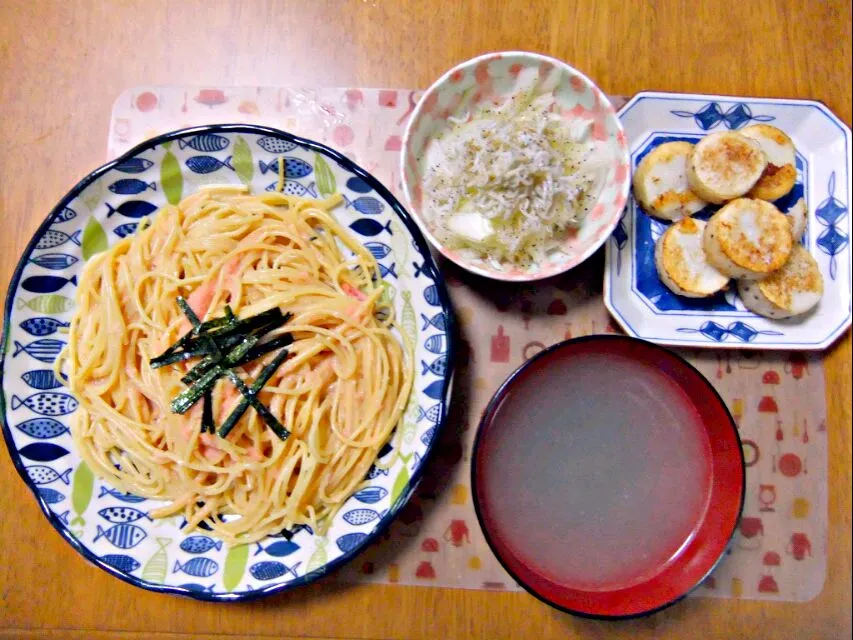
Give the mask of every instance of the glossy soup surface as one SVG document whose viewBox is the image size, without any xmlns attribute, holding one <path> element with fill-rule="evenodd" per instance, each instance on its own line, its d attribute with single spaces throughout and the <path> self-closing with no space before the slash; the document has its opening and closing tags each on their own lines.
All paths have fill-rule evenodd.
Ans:
<svg viewBox="0 0 853 640">
<path fill-rule="evenodd" d="M 620 356 L 585 354 L 568 357 L 547 357 L 547 366 L 536 366 L 520 377 L 497 411 L 495 420 L 482 442 L 485 463 L 478 490 L 494 535 L 522 562 L 552 580 L 570 587 L 588 590 L 610 590 L 632 585 L 656 575 L 691 537 L 704 515 L 711 487 L 710 446 L 696 408 L 671 377 L 657 369 Z"/>
</svg>

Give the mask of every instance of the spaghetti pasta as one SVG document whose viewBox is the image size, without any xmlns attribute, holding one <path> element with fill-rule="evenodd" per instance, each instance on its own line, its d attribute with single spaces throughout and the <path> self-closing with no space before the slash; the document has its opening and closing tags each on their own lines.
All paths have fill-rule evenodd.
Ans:
<svg viewBox="0 0 853 640">
<path fill-rule="evenodd" d="M 167 501 L 152 517 L 183 516 L 187 532 L 205 523 L 214 535 L 232 544 L 254 541 L 304 523 L 321 532 L 339 507 L 362 483 L 380 448 L 388 441 L 405 408 L 413 382 L 412 345 L 395 329 L 393 309 L 386 299 L 375 259 L 328 212 L 341 199 L 310 200 L 277 193 L 252 195 L 239 186 L 202 189 L 176 205 L 163 207 L 144 229 L 89 260 L 80 279 L 68 345 L 57 362 L 80 404 L 72 422 L 72 435 L 83 459 L 97 475 L 126 492 Z M 175 301 L 181 295 L 200 319 L 222 316 L 227 304 L 239 318 L 248 318 L 277 307 L 291 315 L 288 323 L 271 333 L 293 335 L 288 356 L 257 396 L 291 433 L 285 440 L 278 437 L 250 407 L 226 438 L 200 431 L 202 404 L 197 402 L 184 416 L 172 413 L 169 401 L 187 387 L 181 381 L 194 362 L 152 369 L 150 361 L 191 328 Z M 218 423 L 243 399 L 226 378 L 213 386 L 211 408 Z M 236 369 L 249 387 L 274 353 Z"/>
</svg>

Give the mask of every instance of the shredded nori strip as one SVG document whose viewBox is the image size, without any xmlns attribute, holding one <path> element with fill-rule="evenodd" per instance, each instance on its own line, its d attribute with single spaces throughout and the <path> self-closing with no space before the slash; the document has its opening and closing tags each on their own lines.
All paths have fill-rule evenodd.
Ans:
<svg viewBox="0 0 853 640">
<path fill-rule="evenodd" d="M 219 362 L 222 357 L 221 351 L 228 351 L 244 340 L 244 336 L 230 336 L 222 340 L 218 351 L 209 353 L 180 380 L 184 383 L 190 384 L 199 379 L 202 375 Z"/>
<path fill-rule="evenodd" d="M 177 299 L 177 303 L 182 312 L 185 314 L 193 326 L 194 329 L 198 329 L 202 324 L 200 320 L 192 309 L 187 301 L 180 295 Z"/>
<path fill-rule="evenodd" d="M 234 367 L 241 366 L 253 361 L 270 352 L 290 345 L 293 341 L 292 334 L 288 333 L 256 345 L 242 358 L 233 365 Z M 189 385 L 201 378 L 203 374 L 207 372 L 219 362 L 220 357 L 215 354 L 211 354 L 206 356 L 180 380 Z M 229 348 L 243 339 L 241 336 L 231 336 L 228 343 L 225 348 Z"/>
<path fill-rule="evenodd" d="M 258 413 L 264 421 L 276 434 L 280 439 L 284 440 L 289 436 L 289 432 L 283 426 L 279 421 L 259 399 L 256 392 L 246 386 L 242 379 L 231 369 L 227 374 L 230 380 L 243 396 Z"/>
<path fill-rule="evenodd" d="M 286 347 L 292 344 L 293 340 L 292 334 L 287 333 L 266 342 L 258 344 L 250 350 L 248 354 L 234 366 L 240 366 L 257 359 L 263 355 L 280 348 Z"/>
<path fill-rule="evenodd" d="M 202 323 L 187 334 L 189 336 L 202 334 L 210 331 L 211 330 L 230 325 L 236 322 L 234 315 L 229 306 L 226 306 L 226 315 L 222 317 L 209 320 Z"/>
<path fill-rule="evenodd" d="M 279 327 L 289 319 L 290 314 L 283 314 L 277 307 L 247 319 L 241 320 L 237 320 L 230 324 L 218 330 L 206 333 L 205 335 L 215 340 L 218 340 L 223 337 L 238 334 L 247 334 L 255 332 L 261 332 L 265 333 Z"/>
<path fill-rule="evenodd" d="M 203 406 L 201 432 L 203 433 L 207 432 L 211 433 L 215 433 L 215 426 L 213 418 L 213 406 L 212 391 L 208 390 L 203 397 Z"/>
<path fill-rule="evenodd" d="M 150 360 L 152 368 L 157 368 L 193 357 L 208 355 L 215 352 L 212 344 L 224 351 L 236 344 L 246 334 L 256 334 L 263 335 L 282 326 L 292 318 L 291 314 L 283 314 L 277 307 L 250 318 L 242 320 L 235 320 L 232 312 L 229 319 L 221 318 L 197 324 L 198 319 L 183 299 L 179 298 L 192 316 L 188 316 L 195 327 L 162 354 Z M 231 308 L 225 308 L 227 313 Z"/>
<path fill-rule="evenodd" d="M 277 436 L 284 441 L 290 433 L 256 396 L 288 355 L 287 347 L 293 342 L 292 334 L 285 333 L 260 344 L 262 338 L 289 321 L 292 316 L 276 307 L 255 316 L 241 320 L 237 319 L 230 306 L 225 305 L 225 316 L 202 322 L 183 297 L 177 297 L 177 304 L 192 324 L 192 328 L 162 354 L 151 360 L 152 369 L 198 357 L 202 358 L 181 380 L 189 386 L 172 400 L 171 408 L 174 413 L 185 414 L 199 399 L 203 399 L 201 433 L 216 433 L 216 428 L 213 417 L 213 388 L 220 378 L 227 376 L 244 397 L 218 430 L 220 437 L 226 437 L 249 406 L 253 407 Z M 263 370 L 250 389 L 232 368 L 247 364 L 278 348 L 279 352 Z"/>
<path fill-rule="evenodd" d="M 265 366 L 256 380 L 253 384 L 250 390 L 253 394 L 257 394 L 269 380 L 281 364 L 285 361 L 289 354 L 286 349 L 282 349 L 269 364 Z M 221 425 L 218 432 L 219 436 L 224 438 L 228 435 L 248 408 L 250 403 L 248 399 L 244 396 L 232 412 Z M 285 434 L 276 433 L 281 439 L 285 439 L 290 433 L 285 430 Z"/>
<path fill-rule="evenodd" d="M 202 375 L 198 380 L 172 400 L 171 408 L 174 413 L 183 414 L 202 397 L 204 393 L 211 389 L 215 382 L 248 353 L 259 340 L 259 336 L 247 336 L 217 364 Z"/>
<path fill-rule="evenodd" d="M 209 355 L 211 353 L 209 345 L 205 344 L 199 344 L 193 348 L 181 351 L 177 351 L 170 353 L 165 353 L 151 360 L 151 367 L 155 369 L 196 357 Z"/>
<path fill-rule="evenodd" d="M 206 393 L 212 388 L 218 378 L 224 375 L 224 371 L 218 364 L 203 375 L 199 380 L 176 396 L 172 401 L 170 406 L 173 413 L 183 414 L 188 410 Z"/>
<path fill-rule="evenodd" d="M 229 368 L 236 366 L 237 362 L 244 358 L 259 341 L 261 336 L 255 335 L 250 335 L 243 338 L 243 340 L 224 357 L 222 361 L 222 365 Z"/>
</svg>

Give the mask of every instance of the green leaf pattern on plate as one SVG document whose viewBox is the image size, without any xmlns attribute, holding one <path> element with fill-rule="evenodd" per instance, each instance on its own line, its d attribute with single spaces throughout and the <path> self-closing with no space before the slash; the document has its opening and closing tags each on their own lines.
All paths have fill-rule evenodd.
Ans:
<svg viewBox="0 0 853 640">
<path fill-rule="evenodd" d="M 309 573 L 322 567 L 328 562 L 328 556 L 326 548 L 328 541 L 327 537 L 317 538 L 315 549 L 310 558 L 306 566 L 306 573 Z"/>
<path fill-rule="evenodd" d="M 88 209 L 93 213 L 97 207 L 103 203 L 106 193 L 103 178 L 99 178 L 89 185 L 81 195 L 82 200 Z"/>
<path fill-rule="evenodd" d="M 398 266 L 398 274 L 400 278 L 405 278 L 408 274 L 408 261 L 410 245 L 411 242 L 401 223 L 396 218 L 391 220 L 391 228 L 393 232 L 391 239 L 391 243 L 394 256 Z"/>
<path fill-rule="evenodd" d="M 76 516 L 70 523 L 73 526 L 83 526 L 85 523 L 83 516 L 89 505 L 93 494 L 94 484 L 94 475 L 88 466 L 85 462 L 80 462 L 73 475 L 72 488 L 72 506 Z"/>
<path fill-rule="evenodd" d="M 254 172 L 251 149 L 245 139 L 241 136 L 237 136 L 234 145 L 234 149 L 232 159 L 232 165 L 237 175 L 242 182 L 247 185 L 251 182 Z"/>
<path fill-rule="evenodd" d="M 175 205 L 179 203 L 182 197 L 183 189 L 183 177 L 181 171 L 180 165 L 175 155 L 169 149 L 164 156 L 160 166 L 161 174 L 161 185 L 169 203 Z"/>
<path fill-rule="evenodd" d="M 397 289 L 386 280 L 384 279 L 380 281 L 380 285 L 383 290 L 380 296 L 380 303 L 393 307 Z"/>
<path fill-rule="evenodd" d="M 101 225 L 93 215 L 89 219 L 84 229 L 81 242 L 83 259 L 87 260 L 96 254 L 106 250 L 108 247 L 108 242 L 106 233 Z"/>
<path fill-rule="evenodd" d="M 63 313 L 71 310 L 74 304 L 73 300 L 59 294 L 44 294 L 28 300 L 20 297 L 16 300 L 16 306 L 18 310 L 27 307 L 33 311 L 38 313 L 55 314 Z"/>
<path fill-rule="evenodd" d="M 408 401 L 403 419 L 402 432 L 403 441 L 407 443 L 411 443 L 415 435 L 417 428 L 416 422 L 418 405 L 417 398 L 417 392 L 413 387 Z"/>
<path fill-rule="evenodd" d="M 336 179 L 327 161 L 319 154 L 315 153 L 314 166 L 317 188 L 320 195 L 325 198 L 336 192 Z"/>
<path fill-rule="evenodd" d="M 168 561 L 167 546 L 172 543 L 172 538 L 161 537 L 157 539 L 158 549 L 149 559 L 145 564 L 142 571 L 142 578 L 151 582 L 158 583 L 163 583 L 166 579 L 168 568 Z"/>
<path fill-rule="evenodd" d="M 232 547 L 228 550 L 225 561 L 223 576 L 223 585 L 226 591 L 231 591 L 237 587 L 245 571 L 249 555 L 249 545 L 245 544 Z"/>
<path fill-rule="evenodd" d="M 403 291 L 402 294 L 404 301 L 400 324 L 408 339 L 413 346 L 417 338 L 418 332 L 417 323 L 411 297 L 411 291 Z"/>
<path fill-rule="evenodd" d="M 410 474 L 407 466 L 408 460 L 404 458 L 404 465 L 396 477 L 391 490 L 390 504 L 393 506 L 402 494 L 408 484 L 410 478 Z M 405 458 L 408 458 L 410 455 Z"/>
</svg>

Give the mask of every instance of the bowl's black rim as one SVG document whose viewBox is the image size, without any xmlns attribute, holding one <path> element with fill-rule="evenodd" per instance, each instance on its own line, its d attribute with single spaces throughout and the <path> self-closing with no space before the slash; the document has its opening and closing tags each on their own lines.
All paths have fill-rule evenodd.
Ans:
<svg viewBox="0 0 853 640">
<path fill-rule="evenodd" d="M 395 196 L 378 179 L 338 152 L 320 143 L 266 126 L 239 124 L 221 124 L 200 126 L 171 131 L 141 143 L 117 158 L 92 171 L 68 192 L 51 211 L 28 243 L 14 272 L 9 286 L 4 313 L 4 326 L 0 343 L 0 423 L 8 452 L 19 475 L 33 493 L 43 513 L 50 523 L 71 546 L 91 563 L 127 583 L 155 592 L 176 594 L 206 601 L 245 601 L 285 591 L 317 580 L 352 560 L 385 531 L 417 487 L 447 419 L 456 349 L 457 327 L 447 287 L 421 231 Z M 363 180 L 389 204 L 412 236 L 423 259 L 423 270 L 434 281 L 439 299 L 439 305 L 446 316 L 447 366 L 442 386 L 440 419 L 435 423 L 435 431 L 419 464 L 413 471 L 406 488 L 372 531 L 359 545 L 317 570 L 289 582 L 260 588 L 247 592 L 206 593 L 178 587 L 153 583 L 120 571 L 105 563 L 74 537 L 64 523 L 51 510 L 29 478 L 16 448 L 5 414 L 6 399 L 3 384 L 6 347 L 10 332 L 10 317 L 23 268 L 38 241 L 62 210 L 88 186 L 121 162 L 173 140 L 207 133 L 240 133 L 266 135 L 282 139 L 324 155 Z"/>
<path fill-rule="evenodd" d="M 717 567 L 729 551 L 743 511 L 746 487 L 745 465 L 741 441 L 736 423 L 723 399 L 714 387 L 698 369 L 676 352 L 651 342 L 630 336 L 610 335 L 601 334 L 576 337 L 551 346 L 532 357 L 512 372 L 495 393 L 484 411 L 477 432 L 471 454 L 471 481 L 473 502 L 479 525 L 492 552 L 509 575 L 529 593 L 541 601 L 561 611 L 580 617 L 599 620 L 626 620 L 648 616 L 665 609 L 682 600 L 700 586 Z M 478 497 L 476 463 L 484 431 L 488 429 L 495 411 L 517 378 L 535 361 L 570 345 L 594 341 L 605 341 L 631 343 L 640 343 L 653 349 L 669 354 L 694 371 L 718 399 L 726 414 L 738 446 L 741 474 L 741 493 L 739 506 L 732 530 L 720 554 L 707 571 L 695 584 L 676 597 L 655 608 L 624 615 L 603 615 L 572 609 L 558 604 L 539 593 L 521 579 L 508 565 L 499 553 L 483 518 Z"/>
</svg>

